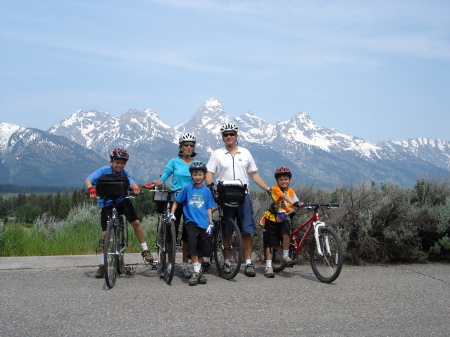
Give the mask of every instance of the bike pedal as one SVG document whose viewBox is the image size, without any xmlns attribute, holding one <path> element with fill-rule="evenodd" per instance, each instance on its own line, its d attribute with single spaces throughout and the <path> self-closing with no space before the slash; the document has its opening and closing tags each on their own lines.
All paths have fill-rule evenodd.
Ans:
<svg viewBox="0 0 450 337">
<path fill-rule="evenodd" d="M 150 269 L 154 270 L 157 270 L 157 263 L 158 265 L 157 261 L 154 261 L 152 264 L 152 268 Z"/>
<path fill-rule="evenodd" d="M 125 275 L 130 276 L 135 273 L 135 271 L 134 267 L 128 265 L 124 267 L 125 271 Z"/>
</svg>

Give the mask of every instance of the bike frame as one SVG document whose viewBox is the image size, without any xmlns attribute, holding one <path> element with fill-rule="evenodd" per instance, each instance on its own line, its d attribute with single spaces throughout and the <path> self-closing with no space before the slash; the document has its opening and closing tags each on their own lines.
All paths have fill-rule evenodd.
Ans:
<svg viewBox="0 0 450 337">
<path fill-rule="evenodd" d="M 290 234 L 291 244 L 293 245 L 295 254 L 299 254 L 307 239 L 309 235 L 312 231 L 314 229 L 315 238 L 318 243 L 319 228 L 326 225 L 320 219 L 319 210 L 321 206 L 332 207 L 334 205 L 313 205 L 313 212 L 312 216 L 297 228 L 298 229 L 293 230 L 293 219 L 291 219 L 291 230 Z M 303 236 L 299 242 L 297 240 L 297 234 L 307 226 L 308 226 Z M 320 245 L 318 244 L 319 255 L 324 254 L 320 250 Z"/>
</svg>

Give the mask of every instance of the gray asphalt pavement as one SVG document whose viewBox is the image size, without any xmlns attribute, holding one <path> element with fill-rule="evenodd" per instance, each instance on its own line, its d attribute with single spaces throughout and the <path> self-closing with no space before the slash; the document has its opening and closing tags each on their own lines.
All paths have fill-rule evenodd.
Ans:
<svg viewBox="0 0 450 337">
<path fill-rule="evenodd" d="M 0 336 L 188 336 L 422 336 L 450 336 L 450 264 L 418 264 L 378 266 L 344 266 L 340 277 L 333 284 L 323 284 L 316 279 L 310 267 L 296 266 L 283 272 L 270 280 L 263 276 L 264 265 L 258 265 L 256 278 L 248 278 L 241 271 L 234 280 L 227 281 L 218 277 L 214 269 L 206 275 L 208 281 L 207 285 L 188 286 L 188 280 L 176 275 L 170 286 L 156 276 L 156 272 L 147 268 L 138 254 L 126 254 L 127 262 L 133 265 L 135 273 L 131 276 L 120 276 L 115 287 L 108 291 L 104 281 L 93 278 L 100 256 L 12 257 L 0 257 L 0 274 L 1 280 Z"/>
</svg>

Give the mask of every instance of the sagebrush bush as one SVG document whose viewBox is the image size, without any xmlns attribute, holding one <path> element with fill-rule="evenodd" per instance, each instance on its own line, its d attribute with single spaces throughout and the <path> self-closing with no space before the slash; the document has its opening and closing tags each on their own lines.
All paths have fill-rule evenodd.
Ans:
<svg viewBox="0 0 450 337">
<path fill-rule="evenodd" d="M 402 262 L 436 260 L 450 261 L 450 181 L 439 182 L 420 179 L 412 189 L 403 189 L 393 183 L 384 183 L 377 185 L 371 182 L 366 182 L 344 188 L 340 187 L 331 192 L 315 189 L 313 185 L 300 185 L 292 186 L 299 198 L 306 203 L 340 203 L 340 208 L 325 210 L 321 215 L 322 219 L 339 234 L 343 242 L 347 262 L 357 264 L 365 263 Z M 0 225 L 0 254 L 4 256 L 72 254 L 94 253 L 101 235 L 100 222 L 100 208 L 90 203 L 85 203 L 71 209 L 64 220 L 59 220 L 45 213 L 35 219 L 32 225 L 20 224 L 10 221 Z M 262 236 L 262 229 L 259 222 L 271 202 L 266 192 L 251 192 L 257 229 L 253 236 L 254 251 L 258 259 L 263 259 Z M 140 212 L 147 215 L 141 221 L 149 248 L 153 250 L 157 218 L 148 212 Z M 140 252 L 140 246 L 131 227 L 129 226 L 129 252 Z M 311 214 L 310 210 L 302 209 L 297 211 L 296 222 L 302 224 Z M 147 204 L 145 209 L 150 210 Z"/>
<path fill-rule="evenodd" d="M 449 260 L 450 214 L 450 189 L 448 180 L 438 183 L 434 181 L 429 182 L 421 178 L 412 190 L 404 189 L 394 183 L 383 183 L 379 186 L 373 183 L 367 182 L 345 188 L 338 188 L 330 193 L 320 190 L 316 191 L 312 186 L 293 186 L 298 198 L 307 203 L 340 203 L 340 208 L 326 211 L 321 215 L 323 220 L 339 234 L 345 248 L 347 262 L 357 264 L 365 263 L 402 262 L 423 262 L 430 258 L 437 260 L 441 259 Z M 266 194 L 257 194 L 254 198 L 255 217 L 258 222 L 270 202 Z M 254 235 L 254 249 L 262 252 L 262 231 L 258 229 Z M 311 214 L 300 210 L 301 217 L 297 217 L 297 222 L 302 223 Z"/>
</svg>

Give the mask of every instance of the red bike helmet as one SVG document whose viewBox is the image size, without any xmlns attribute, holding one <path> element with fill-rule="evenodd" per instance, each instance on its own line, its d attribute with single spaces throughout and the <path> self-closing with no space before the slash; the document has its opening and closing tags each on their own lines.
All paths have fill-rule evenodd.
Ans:
<svg viewBox="0 0 450 337">
<path fill-rule="evenodd" d="M 278 168 L 277 168 L 274 175 L 275 179 L 278 179 L 278 177 L 283 176 L 289 176 L 289 178 L 292 178 L 292 173 L 290 169 L 286 167 L 280 167 Z"/>
<path fill-rule="evenodd" d="M 110 154 L 110 160 L 113 161 L 116 159 L 123 159 L 127 161 L 128 161 L 129 157 L 129 155 L 127 151 L 123 149 L 119 148 L 115 148 L 117 149 L 112 150 Z"/>
</svg>

